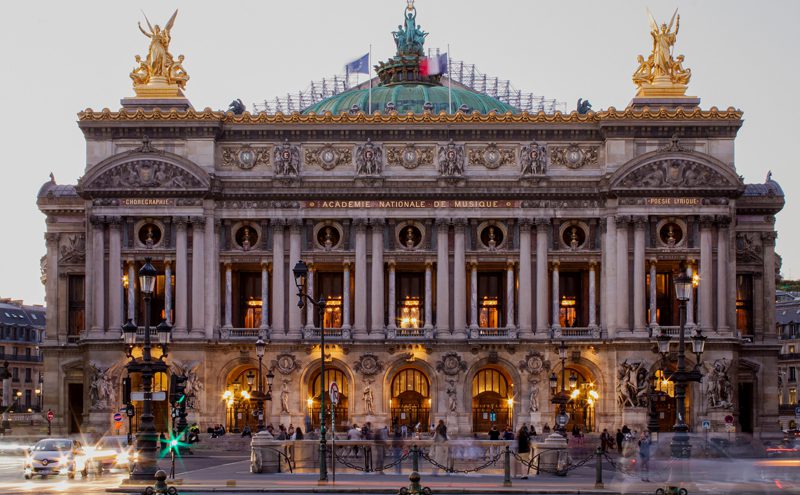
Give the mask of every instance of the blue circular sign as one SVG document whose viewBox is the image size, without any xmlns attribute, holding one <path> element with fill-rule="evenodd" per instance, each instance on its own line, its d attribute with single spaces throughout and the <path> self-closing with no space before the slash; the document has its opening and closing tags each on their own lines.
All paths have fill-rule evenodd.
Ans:
<svg viewBox="0 0 800 495">
<path fill-rule="evenodd" d="M 115 413 L 113 417 L 114 421 L 117 422 L 122 421 L 122 414 L 118 412 L 119 413 Z"/>
</svg>

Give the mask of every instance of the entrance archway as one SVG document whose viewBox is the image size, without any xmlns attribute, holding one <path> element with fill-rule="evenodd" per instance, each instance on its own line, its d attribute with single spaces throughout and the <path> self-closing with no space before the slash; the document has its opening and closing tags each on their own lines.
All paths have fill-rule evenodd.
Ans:
<svg viewBox="0 0 800 495">
<path fill-rule="evenodd" d="M 424 431 L 430 423 L 430 412 L 431 404 L 430 383 L 428 377 L 421 371 L 415 368 L 406 368 L 397 372 L 393 378 L 391 384 L 390 410 L 393 429 L 406 426 L 409 432 L 413 430 L 418 423 L 420 427 Z"/>
<path fill-rule="evenodd" d="M 663 368 L 654 370 L 655 377 L 654 384 L 654 388 L 656 392 L 655 404 L 655 408 L 659 423 L 659 431 L 671 431 L 677 420 L 675 397 L 675 385 L 671 378 L 672 373 L 674 373 L 676 366 L 672 364 L 665 371 Z M 691 425 L 691 388 L 687 386 L 687 391 L 685 399 L 686 415 L 685 422 Z"/>
<path fill-rule="evenodd" d="M 566 426 L 567 431 L 571 431 L 577 425 L 584 433 L 596 431 L 596 408 L 600 395 L 594 379 L 589 372 L 581 368 L 568 365 L 565 370 L 566 380 L 565 389 L 570 399 L 566 405 L 566 410 L 569 417 L 569 421 Z M 556 372 L 557 380 L 557 392 L 561 391 L 561 374 Z M 558 414 L 557 407 L 554 414 Z"/>
<path fill-rule="evenodd" d="M 501 430 L 508 426 L 512 425 L 513 387 L 509 378 L 504 371 L 498 368 L 486 368 L 479 370 L 472 379 L 472 387 L 473 433 L 488 432 L 494 424 Z"/>
<path fill-rule="evenodd" d="M 310 380 L 309 395 L 306 400 L 308 413 L 310 417 L 311 429 L 319 428 L 320 424 L 320 414 L 322 394 L 324 393 L 325 403 L 325 407 L 326 423 L 330 421 L 331 408 L 332 406 L 328 389 L 330 384 L 334 381 L 336 382 L 339 390 L 339 403 L 333 408 L 334 418 L 337 430 L 347 429 L 350 425 L 348 398 L 349 383 L 346 374 L 342 371 L 334 367 L 332 368 L 326 365 L 325 374 L 325 381 L 326 389 L 321 391 L 321 374 L 319 368 L 313 373 Z"/>
<path fill-rule="evenodd" d="M 226 419 L 227 429 L 232 432 L 239 432 L 246 426 L 255 432 L 258 422 L 254 415 L 257 404 L 250 399 L 253 390 L 258 388 L 255 382 L 257 375 L 257 368 L 248 365 L 237 368 L 229 375 L 223 395 L 226 408 Z"/>
<path fill-rule="evenodd" d="M 169 416 L 170 418 L 170 409 L 167 395 L 169 388 L 169 378 L 165 372 L 158 372 L 154 374 L 152 381 L 152 392 L 165 392 L 164 400 L 151 400 L 153 419 L 156 431 L 165 433 L 170 431 Z M 143 401 L 132 400 L 135 412 L 135 416 L 131 419 L 132 431 L 137 431 L 141 421 L 141 416 L 143 409 Z M 131 390 L 142 390 L 141 373 L 135 373 L 130 375 L 131 381 Z"/>
</svg>

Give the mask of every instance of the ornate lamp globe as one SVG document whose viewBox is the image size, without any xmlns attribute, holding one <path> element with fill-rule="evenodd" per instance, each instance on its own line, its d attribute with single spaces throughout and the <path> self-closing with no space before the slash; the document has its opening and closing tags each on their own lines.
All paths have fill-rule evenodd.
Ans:
<svg viewBox="0 0 800 495">
<path fill-rule="evenodd" d="M 704 352 L 704 348 L 707 338 L 701 334 L 701 330 L 698 329 L 694 336 L 691 337 L 692 343 L 693 353 L 699 356 Z"/>
<path fill-rule="evenodd" d="M 558 384 L 558 380 L 556 375 L 555 372 L 552 372 L 549 378 L 549 384 L 551 389 L 554 390 L 556 389 Z"/>
<path fill-rule="evenodd" d="M 680 301 L 687 301 L 690 299 L 693 287 L 692 278 L 688 276 L 684 273 L 681 274 L 675 277 L 674 282 L 676 293 L 676 298 Z"/>
<path fill-rule="evenodd" d="M 152 259 L 148 257 L 149 258 L 145 258 L 145 263 L 139 271 L 139 275 L 140 287 L 143 294 L 148 295 L 152 294 L 155 288 L 156 280 L 158 273 L 154 266 L 150 263 Z"/>
<path fill-rule="evenodd" d="M 157 327 L 158 340 L 161 345 L 167 345 L 170 341 L 172 328 L 166 321 L 162 320 Z"/>
<path fill-rule="evenodd" d="M 298 289 L 303 290 L 306 284 L 306 279 L 308 272 L 308 268 L 305 262 L 301 260 L 299 260 L 294 267 L 292 271 L 294 276 L 296 285 Z"/>
<path fill-rule="evenodd" d="M 567 347 L 563 341 L 562 341 L 560 347 L 559 345 L 558 350 L 559 358 L 562 360 L 566 360 L 567 356 Z"/>
<path fill-rule="evenodd" d="M 576 388 L 578 379 L 576 374 L 575 373 L 571 373 L 569 379 L 569 385 L 571 389 L 572 389 Z"/>
<path fill-rule="evenodd" d="M 249 386 L 253 387 L 252 386 L 254 382 L 255 376 L 251 369 L 246 375 L 246 380 Z"/>
<path fill-rule="evenodd" d="M 265 355 L 266 345 L 265 341 L 261 338 L 259 338 L 255 344 L 256 352 L 257 357 L 261 358 Z"/>
<path fill-rule="evenodd" d="M 137 333 L 137 327 L 132 321 L 132 319 L 128 319 L 122 327 L 122 331 L 123 337 L 125 344 L 131 346 L 136 343 Z"/>
<path fill-rule="evenodd" d="M 671 339 L 669 335 L 662 333 L 656 339 L 658 347 L 658 352 L 665 356 L 669 351 L 669 347 Z"/>
</svg>

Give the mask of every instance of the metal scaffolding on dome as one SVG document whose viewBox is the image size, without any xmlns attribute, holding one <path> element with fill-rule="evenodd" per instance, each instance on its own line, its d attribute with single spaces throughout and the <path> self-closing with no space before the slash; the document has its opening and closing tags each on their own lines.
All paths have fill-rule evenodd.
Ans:
<svg viewBox="0 0 800 495">
<path fill-rule="evenodd" d="M 462 61 L 451 59 L 447 77 L 452 77 L 452 81 L 475 91 L 497 99 L 520 110 L 535 113 L 542 111 L 549 114 L 559 111 L 566 112 L 566 103 L 517 89 L 510 81 L 483 73 L 476 68 L 475 64 L 468 64 Z M 352 86 L 347 75 L 336 75 L 317 81 L 312 81 L 305 90 L 252 104 L 254 112 L 272 114 L 279 112 L 286 114 L 302 111 L 306 108 L 323 100 L 346 91 L 354 87 L 364 87 L 367 82 Z"/>
</svg>

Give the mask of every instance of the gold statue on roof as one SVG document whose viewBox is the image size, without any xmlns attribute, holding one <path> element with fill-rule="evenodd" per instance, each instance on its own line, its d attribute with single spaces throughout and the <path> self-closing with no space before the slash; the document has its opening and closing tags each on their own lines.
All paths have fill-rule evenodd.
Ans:
<svg viewBox="0 0 800 495">
<path fill-rule="evenodd" d="M 676 9 L 669 23 L 663 23 L 659 25 L 648 10 L 650 32 L 653 42 L 651 54 L 646 58 L 640 54 L 637 58 L 638 66 L 631 78 L 638 88 L 637 97 L 684 97 L 691 74 L 691 70 L 683 68 L 684 55 L 673 56 L 674 46 L 676 42 L 680 24 L 680 18 Z"/>
<path fill-rule="evenodd" d="M 148 30 L 144 29 L 139 22 L 138 26 L 141 32 L 151 40 L 147 55 L 144 60 L 137 54 L 135 58 L 137 65 L 130 74 L 137 97 L 152 98 L 183 98 L 182 91 L 190 77 L 183 67 L 184 56 L 180 55 L 175 60 L 169 50 L 169 45 L 171 41 L 171 31 L 178 13 L 177 9 L 167 22 L 163 29 L 157 24 L 153 27 L 146 15 L 144 15 Z"/>
</svg>

